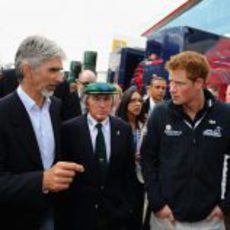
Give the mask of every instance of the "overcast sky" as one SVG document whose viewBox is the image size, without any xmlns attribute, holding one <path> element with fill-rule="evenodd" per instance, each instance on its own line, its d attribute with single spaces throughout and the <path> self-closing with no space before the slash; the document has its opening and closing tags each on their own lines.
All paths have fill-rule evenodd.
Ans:
<svg viewBox="0 0 230 230">
<path fill-rule="evenodd" d="M 14 55 L 19 44 L 26 36 L 36 34 L 44 35 L 51 39 L 55 40 L 65 51 L 69 60 L 82 60 L 84 50 L 92 50 L 98 52 L 97 70 L 106 70 L 108 66 L 108 62 L 109 52 L 111 52 L 112 42 L 113 38 L 123 38 L 128 39 L 128 45 L 133 46 L 139 45 L 144 46 L 144 40 L 139 36 L 145 31 L 175 8 L 187 0 L 92 0 L 39 0 L 35 1 L 31 0 L 0 0 L 0 7 L 1 11 L 0 16 L 0 63 L 5 64 L 14 61 Z"/>
</svg>

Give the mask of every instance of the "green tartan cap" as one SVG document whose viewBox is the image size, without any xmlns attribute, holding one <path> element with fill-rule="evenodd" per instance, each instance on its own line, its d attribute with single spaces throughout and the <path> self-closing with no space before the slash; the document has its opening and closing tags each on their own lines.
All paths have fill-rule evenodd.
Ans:
<svg viewBox="0 0 230 230">
<path fill-rule="evenodd" d="M 93 82 L 95 83 L 91 83 L 85 86 L 84 91 L 85 94 L 116 94 L 118 93 L 116 87 L 113 85 L 108 83 L 102 82 Z"/>
</svg>

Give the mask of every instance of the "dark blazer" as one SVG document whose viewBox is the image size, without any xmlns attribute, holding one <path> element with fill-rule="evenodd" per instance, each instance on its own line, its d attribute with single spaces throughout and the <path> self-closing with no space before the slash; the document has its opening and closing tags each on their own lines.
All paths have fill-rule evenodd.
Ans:
<svg viewBox="0 0 230 230">
<path fill-rule="evenodd" d="M 72 93 L 71 92 L 67 101 L 66 101 L 65 112 L 64 111 L 65 116 L 65 120 L 67 120 L 75 117 L 78 116 L 82 115 L 80 100 L 81 101 L 80 99 L 77 91 L 76 91 Z"/>
<path fill-rule="evenodd" d="M 69 218 L 66 222 L 71 224 L 67 229 L 75 229 L 94 230 L 96 225 L 97 217 L 99 212 L 104 214 L 113 227 L 112 229 L 119 229 L 120 224 L 127 216 L 132 207 L 132 203 L 135 198 L 134 195 L 135 167 L 133 143 L 133 139 L 131 129 L 129 125 L 118 118 L 110 117 L 111 131 L 111 154 L 106 179 L 104 185 L 100 180 L 100 173 L 98 160 L 96 158 L 94 153 L 87 121 L 87 115 L 82 115 L 82 116 L 72 119 L 63 125 L 63 139 L 64 149 L 67 159 L 82 164 L 85 168 L 85 172 L 78 176 L 76 178 L 69 192 L 69 202 L 68 209 L 71 213 L 66 212 Z"/>
<path fill-rule="evenodd" d="M 52 194 L 43 194 L 42 189 L 43 168 L 38 145 L 36 139 L 29 116 L 17 93 L 13 92 L 0 100 L 0 220 L 0 229 L 13 230 L 13 229 L 34 230 L 38 230 L 41 219 L 45 209 L 49 202 L 52 202 Z M 53 126 L 56 144 L 56 153 L 60 151 L 59 123 L 59 110 L 60 106 L 56 99 L 52 99 L 50 110 L 50 113 Z M 56 161 L 58 156 L 57 154 L 56 154 Z"/>
<path fill-rule="evenodd" d="M 62 120 L 67 120 L 77 116 L 81 115 L 81 110 L 80 99 L 78 93 L 79 92 L 75 92 L 71 93 L 69 89 L 69 83 L 65 80 L 60 84 L 58 85 L 54 92 L 54 95 L 62 100 L 62 105 L 61 114 Z"/>
<path fill-rule="evenodd" d="M 8 94 L 12 92 L 17 88 L 18 84 L 18 79 L 16 75 L 15 69 L 8 69 L 3 71 L 2 76 L 0 80 L 0 98 L 3 97 Z"/>
<path fill-rule="evenodd" d="M 142 113 L 143 113 L 147 116 L 149 112 L 150 108 L 150 101 L 149 97 L 143 102 L 142 109 Z"/>
</svg>

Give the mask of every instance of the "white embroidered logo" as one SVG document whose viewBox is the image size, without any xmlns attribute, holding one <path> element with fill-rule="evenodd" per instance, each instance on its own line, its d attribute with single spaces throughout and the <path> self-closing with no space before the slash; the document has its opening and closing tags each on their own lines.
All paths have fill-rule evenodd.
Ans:
<svg viewBox="0 0 230 230">
<path fill-rule="evenodd" d="M 182 131 L 180 130 L 172 130 L 172 126 L 169 124 L 168 123 L 165 127 L 164 133 L 168 136 L 178 136 L 182 135 Z"/>
<path fill-rule="evenodd" d="M 165 128 L 167 130 L 171 130 L 172 128 L 170 124 L 167 124 Z"/>
<path fill-rule="evenodd" d="M 212 124 L 216 124 L 216 121 L 215 120 L 211 120 L 210 118 L 209 123 Z"/>
<path fill-rule="evenodd" d="M 222 128 L 218 126 L 214 129 L 207 129 L 203 131 L 203 135 L 206 136 L 210 136 L 218 138 L 222 137 L 221 129 Z"/>
</svg>

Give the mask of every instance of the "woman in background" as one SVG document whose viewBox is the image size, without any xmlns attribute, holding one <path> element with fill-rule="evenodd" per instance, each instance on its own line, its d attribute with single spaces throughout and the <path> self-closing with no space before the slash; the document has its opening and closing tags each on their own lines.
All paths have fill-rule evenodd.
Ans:
<svg viewBox="0 0 230 230">
<path fill-rule="evenodd" d="M 141 113 L 142 109 L 143 101 L 142 96 L 134 85 L 126 90 L 123 94 L 120 104 L 117 111 L 117 116 L 129 123 L 132 128 L 133 133 L 134 145 L 136 152 L 136 165 L 137 177 L 135 190 L 136 200 L 134 205 L 134 209 L 132 215 L 131 213 L 127 222 L 127 230 L 141 230 L 143 225 L 143 217 L 144 195 L 144 186 L 140 166 L 140 155 L 139 151 L 141 142 L 141 136 L 142 130 L 144 126 L 145 120 L 144 114 Z"/>
<path fill-rule="evenodd" d="M 117 91 L 117 94 L 113 95 L 114 101 L 114 102 L 112 110 L 112 115 L 116 115 L 116 112 L 120 104 L 121 100 L 123 94 L 122 89 L 119 85 L 120 84 L 114 83 L 113 84 L 115 87 Z"/>
</svg>

